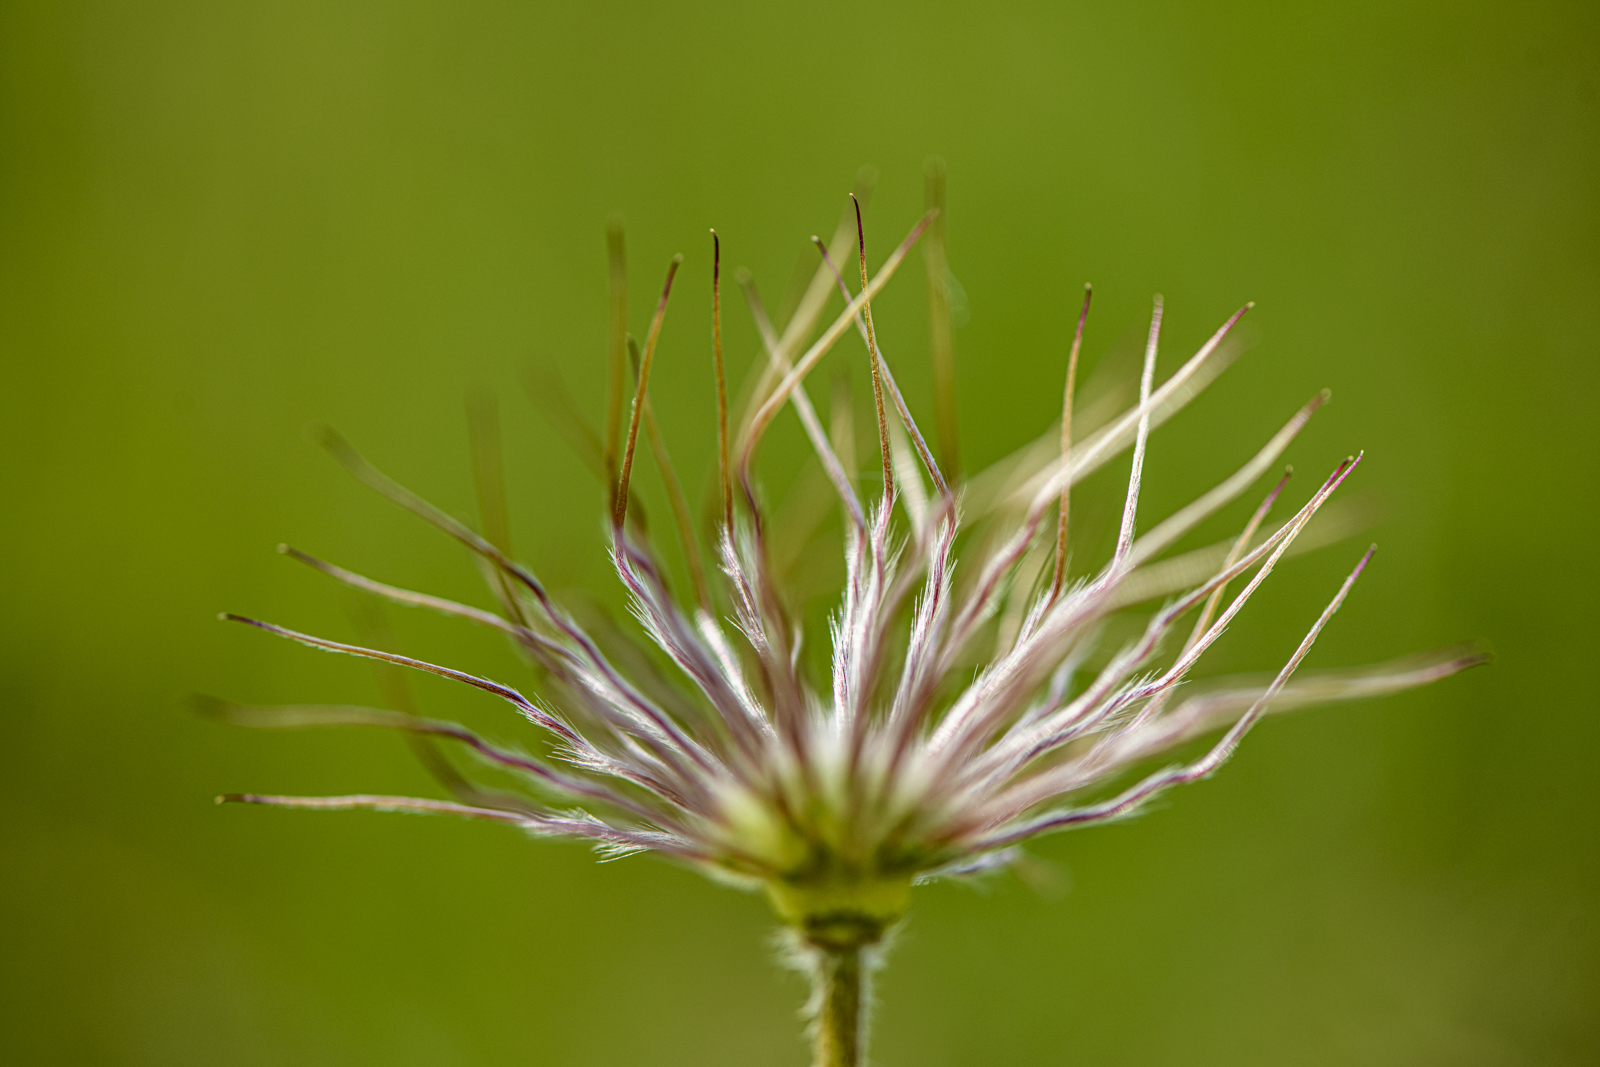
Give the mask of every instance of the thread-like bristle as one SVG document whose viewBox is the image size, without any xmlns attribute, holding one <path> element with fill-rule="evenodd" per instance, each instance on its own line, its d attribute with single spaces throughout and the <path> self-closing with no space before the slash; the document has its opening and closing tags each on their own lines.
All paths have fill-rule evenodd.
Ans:
<svg viewBox="0 0 1600 1067">
<path fill-rule="evenodd" d="M 1086 284 L 1083 301 L 1070 350 L 1064 392 L 1061 438 L 1061 463 L 1064 469 L 1069 466 L 1071 456 L 1072 420 L 1078 360 L 1092 294 L 1092 286 Z M 1069 529 L 1071 481 L 1066 481 L 1061 488 L 1055 561 L 1050 596 L 1052 602 L 1059 597 L 1065 584 Z"/>
<path fill-rule="evenodd" d="M 855 208 L 858 242 L 858 255 L 862 293 L 860 315 L 864 324 L 872 377 L 874 401 L 879 433 L 880 455 L 882 465 L 884 512 L 887 513 L 894 494 L 894 478 L 882 373 L 872 320 L 870 297 L 868 293 L 869 278 L 866 263 L 864 231 L 860 205 L 852 193 L 851 198 Z"/>
<path fill-rule="evenodd" d="M 607 226 L 607 245 L 610 309 L 605 433 L 603 458 L 607 481 L 608 501 L 612 508 L 616 508 L 615 489 L 617 484 L 626 375 L 627 295 L 627 276 L 625 230 L 620 216 L 613 216 Z"/>
<path fill-rule="evenodd" d="M 960 480 L 960 468 L 956 394 L 954 339 L 946 231 L 946 171 L 943 159 L 933 155 L 925 163 L 925 210 L 935 215 L 922 249 L 927 274 L 934 409 L 935 413 L 934 427 L 941 465 L 946 476 L 952 482 Z"/>
<path fill-rule="evenodd" d="M 670 263 L 659 301 L 649 329 L 639 369 L 625 447 L 613 497 L 614 505 L 613 526 L 619 537 L 626 520 L 629 491 L 629 484 L 641 421 L 647 396 L 648 382 L 672 284 L 683 257 L 679 253 Z"/>
<path fill-rule="evenodd" d="M 724 359 L 723 355 L 720 304 L 720 239 L 714 228 L 711 232 L 713 240 L 712 308 L 713 312 L 713 351 L 716 391 L 718 430 L 718 478 L 721 500 L 721 513 L 722 529 L 731 531 L 733 522 L 733 499 L 729 465 L 729 442 L 728 405 Z"/>
</svg>

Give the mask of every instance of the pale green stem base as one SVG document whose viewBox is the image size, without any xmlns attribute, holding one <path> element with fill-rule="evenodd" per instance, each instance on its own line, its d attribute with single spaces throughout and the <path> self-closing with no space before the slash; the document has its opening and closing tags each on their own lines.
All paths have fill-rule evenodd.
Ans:
<svg viewBox="0 0 1600 1067">
<path fill-rule="evenodd" d="M 813 1067 L 860 1067 L 865 1061 L 865 1017 L 868 992 L 866 968 L 862 957 L 865 950 L 859 946 L 833 948 L 815 947 L 813 975 L 816 1011 L 813 1023 Z"/>
</svg>

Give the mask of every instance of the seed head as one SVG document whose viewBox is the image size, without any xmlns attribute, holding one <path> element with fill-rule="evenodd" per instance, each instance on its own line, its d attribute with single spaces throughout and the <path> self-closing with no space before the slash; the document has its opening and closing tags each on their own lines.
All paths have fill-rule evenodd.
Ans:
<svg viewBox="0 0 1600 1067">
<path fill-rule="evenodd" d="M 225 616 L 305 644 L 453 679 L 506 701 L 549 742 L 547 755 L 529 756 L 408 708 L 251 707 L 206 699 L 206 710 L 246 727 L 365 726 L 404 731 L 455 799 L 229 795 L 221 799 L 289 807 L 445 813 L 511 823 L 537 835 L 583 837 L 610 855 L 647 850 L 764 892 L 806 943 L 830 950 L 872 944 L 905 912 L 914 882 L 1002 863 L 1030 837 L 1128 816 L 1161 792 L 1215 772 L 1264 714 L 1416 687 L 1484 661 L 1481 652 L 1457 647 L 1355 672 L 1294 679 L 1297 668 L 1372 556 L 1368 548 L 1269 684 L 1186 685 L 1199 662 L 1285 556 L 1312 539 L 1312 523 L 1362 460 L 1346 458 L 1286 518 L 1269 519 L 1289 475 L 1277 480 L 1235 539 L 1212 548 L 1164 557 L 1185 534 L 1264 479 L 1328 394 L 1314 396 L 1229 478 L 1180 510 L 1141 530 L 1140 489 L 1150 434 L 1223 370 L 1242 307 L 1164 381 L 1156 382 L 1163 302 L 1154 303 L 1135 405 L 1097 424 L 1074 408 L 1077 363 L 1089 307 L 1087 291 L 1068 347 L 1062 427 L 985 472 L 955 478 L 948 274 L 939 228 L 928 256 L 942 469 L 905 402 L 873 324 L 871 303 L 937 217 L 935 206 L 870 276 L 859 202 L 855 201 L 783 331 L 776 330 L 748 278 L 742 283 L 767 353 L 744 416 L 730 421 L 722 348 L 720 242 L 715 236 L 712 283 L 719 484 L 709 567 L 650 405 L 648 385 L 680 256 L 672 260 L 642 351 L 627 335 L 621 224 L 609 231 L 613 299 L 610 396 L 604 441 L 567 410 L 566 424 L 609 488 L 609 553 L 641 629 L 681 675 L 671 692 L 625 669 L 509 550 L 492 410 L 474 421 L 485 532 L 475 532 L 384 476 L 330 430 L 322 441 L 356 478 L 461 542 L 484 564 L 496 612 L 386 585 L 285 546 L 283 552 L 347 585 L 395 603 L 431 609 L 505 634 L 539 667 L 539 689 L 521 689 L 380 649 L 335 642 L 257 620 Z M 794 409 L 841 509 L 845 577 L 828 625 L 828 668 L 812 671 L 802 646 L 804 597 L 774 560 L 774 527 L 753 477 L 758 446 L 784 408 Z M 807 375 L 853 329 L 865 341 L 882 481 L 874 499 L 861 495 L 847 402 L 825 427 L 806 391 Z M 1110 557 L 1073 578 L 1070 494 L 1075 483 L 1131 448 L 1131 470 Z M 631 478 L 641 435 L 663 476 L 693 589 L 679 599 L 640 515 Z M 526 796 L 474 786 L 435 748 L 434 741 L 452 741 L 527 784 Z M 1132 606 L 1160 601 L 1135 638 L 1106 648 L 1106 623 Z M 1204 735 L 1219 735 L 1198 758 L 1151 769 L 1155 758 Z M 860 281 L 855 292 L 835 265 L 854 240 Z M 832 291 L 842 292 L 845 309 L 814 338 Z M 622 396 L 632 352 L 632 405 Z"/>
</svg>

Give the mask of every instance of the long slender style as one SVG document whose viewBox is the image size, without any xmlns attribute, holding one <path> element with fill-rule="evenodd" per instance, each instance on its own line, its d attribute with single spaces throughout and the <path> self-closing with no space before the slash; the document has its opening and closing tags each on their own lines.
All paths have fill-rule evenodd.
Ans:
<svg viewBox="0 0 1600 1067">
<path fill-rule="evenodd" d="M 360 810 L 450 815 L 511 826 L 533 836 L 584 839 L 606 857 L 645 851 L 766 897 L 783 928 L 788 960 L 813 981 L 808 1023 L 815 1067 L 861 1067 L 866 1063 L 872 978 L 920 883 L 1004 868 L 1038 836 L 1129 818 L 1171 789 L 1217 773 L 1264 717 L 1317 704 L 1371 698 L 1439 680 L 1487 660 L 1482 649 L 1460 645 L 1349 671 L 1300 670 L 1374 556 L 1369 548 L 1322 607 L 1303 609 L 1294 652 L 1270 680 L 1203 677 L 1201 665 L 1271 576 L 1290 570 L 1294 555 L 1338 540 L 1338 495 L 1364 457 L 1329 458 L 1293 502 L 1283 459 L 1328 394 L 1265 420 L 1265 444 L 1225 461 L 1233 473 L 1156 522 L 1138 520 L 1151 437 L 1239 355 L 1232 336 L 1245 304 L 1163 380 L 1156 375 L 1164 304 L 1153 305 L 1135 404 L 1117 413 L 1074 405 L 1090 295 L 1087 287 L 1067 358 L 1061 425 L 986 469 L 962 475 L 955 449 L 953 347 L 934 330 L 935 436 L 923 434 L 879 340 L 871 306 L 943 207 L 942 169 L 927 212 L 881 263 L 870 269 L 861 202 L 854 197 L 780 332 L 747 274 L 737 272 L 761 345 L 742 415 L 730 421 L 721 314 L 721 241 L 713 230 L 710 276 L 717 457 L 715 521 L 697 526 L 648 392 L 681 255 L 671 262 L 642 348 L 635 347 L 632 407 L 623 419 L 629 349 L 622 227 L 608 229 L 611 346 L 602 418 L 593 423 L 554 389 L 545 405 L 608 491 L 607 551 L 637 625 L 608 627 L 600 641 L 528 565 L 513 556 L 495 406 L 481 398 L 470 407 L 481 530 L 433 506 L 373 466 L 332 429 L 318 430 L 319 440 L 357 480 L 466 548 L 489 578 L 489 608 L 410 590 L 283 545 L 284 555 L 369 598 L 438 613 L 514 643 L 533 669 L 520 687 L 390 650 L 381 634 L 353 645 L 237 614 L 222 617 L 290 642 L 379 664 L 387 708 L 308 703 L 274 707 L 197 697 L 205 716 L 252 729 L 351 728 L 404 734 L 447 796 L 224 794 L 219 801 L 322 812 Z M 840 376 L 827 425 L 807 394 L 806 379 L 852 329 L 866 344 L 883 480 L 881 500 L 866 505 L 858 495 L 854 413 Z M 453 681 L 501 704 L 507 722 L 539 739 L 528 750 L 425 714 L 396 678 L 412 670 Z M 795 506 L 769 515 L 754 463 L 763 436 L 791 408 L 820 468 L 801 476 Z M 640 432 L 655 460 L 689 567 L 692 591 L 673 590 L 650 528 L 630 505 Z M 1131 463 L 1116 526 L 1087 537 L 1069 507 L 1074 486 L 1127 452 Z M 1170 553 L 1210 519 L 1236 532 L 1214 543 Z M 928 252 L 930 298 L 949 279 L 941 233 Z M 837 271 L 854 230 L 860 289 Z M 517 791 L 479 785 L 475 764 L 516 782 Z M 830 586 L 816 560 L 843 555 L 843 582 Z M 845 304 L 830 322 L 825 313 L 836 290 Z M 1128 635 L 1121 647 L 1099 643 L 1106 632 Z M 996 354 L 992 374 L 1017 376 Z M 835 504 L 841 543 L 829 542 Z"/>
<path fill-rule="evenodd" d="M 1082 306 L 1070 349 L 1064 391 L 1061 437 L 1061 465 L 1065 468 L 1070 466 L 1072 435 L 1072 416 L 1074 406 L 1078 359 L 1092 295 L 1092 287 L 1086 284 Z M 1058 526 L 1054 568 L 1050 598 L 1052 602 L 1059 596 L 1065 584 L 1068 547 L 1071 484 L 1069 480 L 1061 486 L 1058 510 Z"/>
<path fill-rule="evenodd" d="M 925 208 L 933 218 L 922 250 L 927 276 L 935 431 L 941 465 L 952 481 L 960 478 L 959 440 L 957 427 L 952 276 L 949 269 L 946 242 L 946 171 L 944 161 L 931 156 L 925 164 Z"/>
<path fill-rule="evenodd" d="M 720 291 L 720 239 L 713 228 L 711 232 L 713 241 L 712 309 L 713 327 L 713 354 L 716 388 L 718 439 L 718 481 L 721 504 L 722 529 L 731 531 L 733 524 L 733 498 L 729 467 L 728 407 L 726 379 L 722 342 Z"/>
<path fill-rule="evenodd" d="M 625 521 L 629 497 L 629 485 L 638 436 L 647 400 L 647 387 L 667 304 L 676 272 L 683 260 L 681 255 L 674 257 L 668 270 L 660 299 L 647 336 L 638 376 L 621 466 L 617 474 L 616 488 L 613 493 L 615 526 L 621 527 Z"/>
<path fill-rule="evenodd" d="M 864 326 L 870 361 L 874 400 L 880 438 L 880 453 L 883 469 L 883 510 L 888 511 L 895 491 L 887 413 L 885 405 L 882 362 L 877 347 L 872 320 L 864 232 L 859 201 L 851 194 L 856 216 L 861 283 L 861 305 L 859 313 Z"/>
<path fill-rule="evenodd" d="M 607 244 L 610 290 L 610 308 L 608 380 L 603 460 L 608 482 L 609 503 L 613 510 L 618 506 L 614 495 L 617 481 L 623 403 L 626 375 L 627 301 L 627 276 L 624 228 L 620 217 L 614 216 L 607 227 Z"/>
</svg>

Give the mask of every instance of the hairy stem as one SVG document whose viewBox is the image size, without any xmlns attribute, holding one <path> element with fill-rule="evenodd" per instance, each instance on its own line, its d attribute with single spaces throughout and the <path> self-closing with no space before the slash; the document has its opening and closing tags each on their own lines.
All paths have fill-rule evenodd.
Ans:
<svg viewBox="0 0 1600 1067">
<path fill-rule="evenodd" d="M 813 1067 L 860 1067 L 865 1061 L 865 1018 L 868 992 L 866 966 L 863 958 L 864 948 L 858 945 L 847 947 L 818 947 L 814 949 L 813 973 L 815 1016 L 813 1020 Z"/>
</svg>

